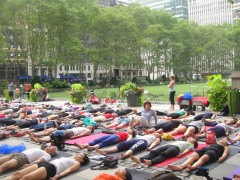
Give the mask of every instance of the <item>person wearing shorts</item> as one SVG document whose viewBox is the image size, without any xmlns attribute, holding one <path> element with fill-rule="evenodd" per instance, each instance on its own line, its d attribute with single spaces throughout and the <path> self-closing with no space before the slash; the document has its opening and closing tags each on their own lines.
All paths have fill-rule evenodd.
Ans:
<svg viewBox="0 0 240 180">
<path fill-rule="evenodd" d="M 109 125 L 105 126 L 101 125 L 103 127 L 108 129 L 109 128 L 113 128 L 117 130 L 118 129 L 124 128 L 124 127 L 129 125 L 130 121 L 131 120 L 127 117 L 116 117 L 113 122 Z"/>
<path fill-rule="evenodd" d="M 178 120 L 173 120 L 159 124 L 155 125 L 153 128 L 149 129 L 143 129 L 143 131 L 147 134 L 156 133 L 154 132 L 161 134 L 164 132 L 168 132 L 171 131 L 176 128 L 181 124 L 182 124 L 182 122 Z"/>
<path fill-rule="evenodd" d="M 196 151 L 189 156 L 187 160 L 183 161 L 185 162 L 179 165 L 174 165 L 172 164 L 168 165 L 168 168 L 172 169 L 170 170 L 181 171 L 186 168 L 186 172 L 190 172 L 197 169 L 197 168 L 206 164 L 207 163 L 212 162 L 216 162 L 216 161 L 220 163 L 224 161 L 227 157 L 229 154 L 230 150 L 228 146 L 228 144 L 226 140 L 222 140 L 219 144 L 213 144 L 207 147 Z"/>
<path fill-rule="evenodd" d="M 24 151 L 20 153 L 16 153 L 0 157 L 0 163 L 1 161 L 0 168 L 0 174 L 9 170 L 19 168 L 24 166 L 28 164 L 35 164 L 39 162 L 46 162 L 50 160 L 51 159 L 51 155 L 54 156 L 57 154 L 57 148 L 53 146 L 49 146 L 51 147 L 48 147 L 44 150 L 39 149 L 35 148 L 29 149 Z"/>
<path fill-rule="evenodd" d="M 135 131 L 132 129 L 128 129 L 127 132 L 117 132 L 114 134 L 106 135 L 98 138 L 86 144 L 79 144 L 75 143 L 75 146 L 79 147 L 81 149 L 88 148 L 88 150 L 93 150 L 109 146 L 115 144 L 120 143 L 126 141 L 135 137 L 136 135 Z"/>
<path fill-rule="evenodd" d="M 200 121 L 193 121 L 186 125 L 182 124 L 181 124 L 174 130 L 168 134 L 175 135 L 180 134 L 184 134 L 183 138 L 184 137 L 185 138 L 189 137 L 193 134 L 201 132 L 204 132 L 205 129 L 204 122 Z"/>
<path fill-rule="evenodd" d="M 144 163 L 150 166 L 153 165 L 160 163 L 169 158 L 174 157 L 180 157 L 188 153 L 188 152 L 192 152 L 198 145 L 198 144 L 197 140 L 190 137 L 190 138 L 187 139 L 187 141 L 178 141 L 172 142 L 166 145 L 161 146 L 158 148 L 150 151 L 150 153 L 144 156 L 139 158 L 135 156 L 131 156 L 131 160 L 138 164 L 143 163 Z"/>
<path fill-rule="evenodd" d="M 130 156 L 146 149 L 150 150 L 154 148 L 156 145 L 160 144 L 160 134 L 156 133 L 152 134 L 151 134 L 143 136 L 137 137 L 133 139 L 119 143 L 117 146 L 107 149 L 102 150 L 100 149 L 96 149 L 96 152 L 100 154 L 105 155 L 113 153 L 126 151 L 125 153 L 121 153 L 120 158 L 120 159 L 124 159 Z"/>
<path fill-rule="evenodd" d="M 25 169 L 18 171 L 14 173 L 10 176 L 5 179 L 6 180 L 16 180 L 20 179 L 25 180 L 32 179 L 36 180 L 49 179 L 53 178 L 54 179 L 58 179 L 78 170 L 82 166 L 87 165 L 90 161 L 87 155 L 86 155 L 82 153 L 77 153 L 73 158 L 73 159 L 63 157 L 49 162 L 41 162 L 30 166 L 25 168 Z"/>
<path fill-rule="evenodd" d="M 227 136 L 231 130 L 230 126 L 225 123 L 218 123 L 215 127 L 211 128 L 206 131 L 201 132 L 197 135 L 193 135 L 192 137 L 197 138 L 205 138 L 207 133 L 207 131 L 215 132 L 215 134 L 217 138 L 225 136 Z"/>
</svg>

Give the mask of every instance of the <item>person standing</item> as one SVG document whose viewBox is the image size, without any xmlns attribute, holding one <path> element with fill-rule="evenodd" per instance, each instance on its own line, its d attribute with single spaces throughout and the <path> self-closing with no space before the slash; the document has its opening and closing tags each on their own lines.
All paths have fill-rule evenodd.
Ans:
<svg viewBox="0 0 240 180">
<path fill-rule="evenodd" d="M 13 102 L 14 90 L 14 86 L 12 82 L 10 81 L 12 80 L 9 80 L 7 85 L 9 97 L 11 102 L 12 100 Z"/>
<path fill-rule="evenodd" d="M 174 109 L 175 101 L 174 99 L 175 95 L 176 92 L 174 87 L 175 85 L 175 76 L 174 75 L 170 75 L 169 78 L 170 82 L 168 86 L 169 90 L 169 98 L 171 105 L 170 109 L 173 110 Z"/>
<path fill-rule="evenodd" d="M 28 100 L 30 96 L 31 86 L 29 82 L 26 82 L 25 89 L 27 93 L 28 97 Z"/>
</svg>

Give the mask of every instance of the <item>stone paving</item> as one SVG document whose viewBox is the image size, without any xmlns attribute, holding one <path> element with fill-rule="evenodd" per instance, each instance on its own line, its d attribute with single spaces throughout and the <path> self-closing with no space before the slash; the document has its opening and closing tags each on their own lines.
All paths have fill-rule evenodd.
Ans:
<svg viewBox="0 0 240 180">
<path fill-rule="evenodd" d="M 240 165 L 240 154 L 237 153 L 237 154 L 220 164 L 216 167 L 210 170 L 209 174 L 212 178 L 217 179 L 222 179 L 224 178 L 222 177 L 227 175 L 231 172 L 238 166 Z M 94 177 L 102 173 L 103 172 L 113 174 L 115 170 L 116 169 L 110 169 L 102 171 L 98 170 L 90 170 L 89 168 L 85 170 L 80 170 L 73 174 L 63 178 L 61 179 L 70 180 L 90 180 Z M 4 144 L 5 143 L 9 145 L 14 145 L 18 144 L 22 142 L 25 143 L 26 147 L 28 148 L 39 147 L 40 149 L 40 145 L 26 140 L 27 134 L 26 137 L 18 138 L 14 138 L 14 137 L 1 141 L 0 144 Z M 177 105 L 175 110 L 171 111 L 169 111 L 169 104 L 165 103 L 163 104 L 153 104 L 152 107 L 153 109 L 157 109 L 160 111 L 174 112 L 180 109 Z M 71 156 L 78 152 L 84 152 L 89 154 L 90 155 L 95 155 L 94 151 L 89 152 L 85 150 L 80 150 L 77 148 L 73 146 L 66 146 L 67 151 Z M 150 173 L 155 172 L 159 170 L 170 170 L 165 167 L 161 168 L 159 168 L 154 166 L 152 167 L 144 167 L 138 170 L 142 172 L 148 172 Z M 133 169 L 133 165 L 129 159 L 125 159 L 127 160 L 120 160 L 119 163 L 118 167 L 121 168 L 128 168 Z M 40 102 L 38 103 L 51 104 L 55 105 L 57 106 L 62 105 L 67 101 L 61 100 L 54 100 L 56 101 Z M 189 174 L 184 171 L 180 172 L 174 172 L 178 175 L 184 179 L 188 179 L 190 178 L 190 174 Z M 231 117 L 220 117 L 216 120 L 221 120 L 228 119 Z M 136 156 L 142 156 L 149 152 L 144 151 Z M 2 175 L 1 174 L 0 179 L 1 179 L 11 173 L 7 173 Z M 202 113 L 201 109 L 197 109 L 196 114 L 198 114 Z M 138 111 L 142 109 L 142 107 L 137 107 Z M 126 104 L 122 104 L 122 107 L 126 107 Z M 231 148 L 236 148 L 238 147 L 231 146 Z M 140 179 L 138 176 L 137 180 L 141 180 L 141 176 Z M 92 161 L 98 163 L 100 163 L 97 161 Z M 232 135 L 233 137 L 237 132 Z M 99 105 L 93 105 L 97 107 Z M 114 105 L 109 105 L 112 106 L 116 106 Z"/>
</svg>

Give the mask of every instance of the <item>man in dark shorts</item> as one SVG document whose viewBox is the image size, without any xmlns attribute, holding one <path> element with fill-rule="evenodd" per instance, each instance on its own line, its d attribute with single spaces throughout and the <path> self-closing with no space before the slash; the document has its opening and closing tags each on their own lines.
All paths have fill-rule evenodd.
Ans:
<svg viewBox="0 0 240 180">
<path fill-rule="evenodd" d="M 155 125 L 153 128 L 146 130 L 148 129 L 143 129 L 143 130 L 146 134 L 150 134 L 155 132 L 160 134 L 164 132 L 168 132 L 171 131 L 176 128 L 181 124 L 183 123 L 179 120 L 172 120 L 170 121 Z"/>
<path fill-rule="evenodd" d="M 205 148 L 199 149 L 201 150 L 196 150 L 194 153 L 189 156 L 187 160 L 183 163 L 179 165 L 175 165 L 169 164 L 168 167 L 169 168 L 172 170 L 179 171 L 181 171 L 186 168 L 186 172 L 190 172 L 197 169 L 199 167 L 204 165 L 209 162 L 214 162 L 218 161 L 220 163 L 224 161 L 227 157 L 229 154 L 230 150 L 228 146 L 228 144 L 226 140 L 222 140 L 219 144 L 213 144 Z"/>
</svg>

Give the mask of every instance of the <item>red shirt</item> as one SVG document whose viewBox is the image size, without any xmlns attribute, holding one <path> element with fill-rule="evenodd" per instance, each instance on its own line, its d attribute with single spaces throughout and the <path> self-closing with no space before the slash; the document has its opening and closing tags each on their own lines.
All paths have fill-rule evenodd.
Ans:
<svg viewBox="0 0 240 180">
<path fill-rule="evenodd" d="M 116 133 L 119 137 L 119 142 L 122 142 L 127 140 L 128 138 L 128 133 L 124 132 L 116 132 L 115 135 Z"/>
<path fill-rule="evenodd" d="M 107 118 L 106 119 L 114 118 L 116 117 L 112 114 L 108 113 L 104 113 L 103 116 Z"/>
<path fill-rule="evenodd" d="M 3 114 L 0 114 L 0 118 L 5 118 L 7 117 Z"/>
</svg>

